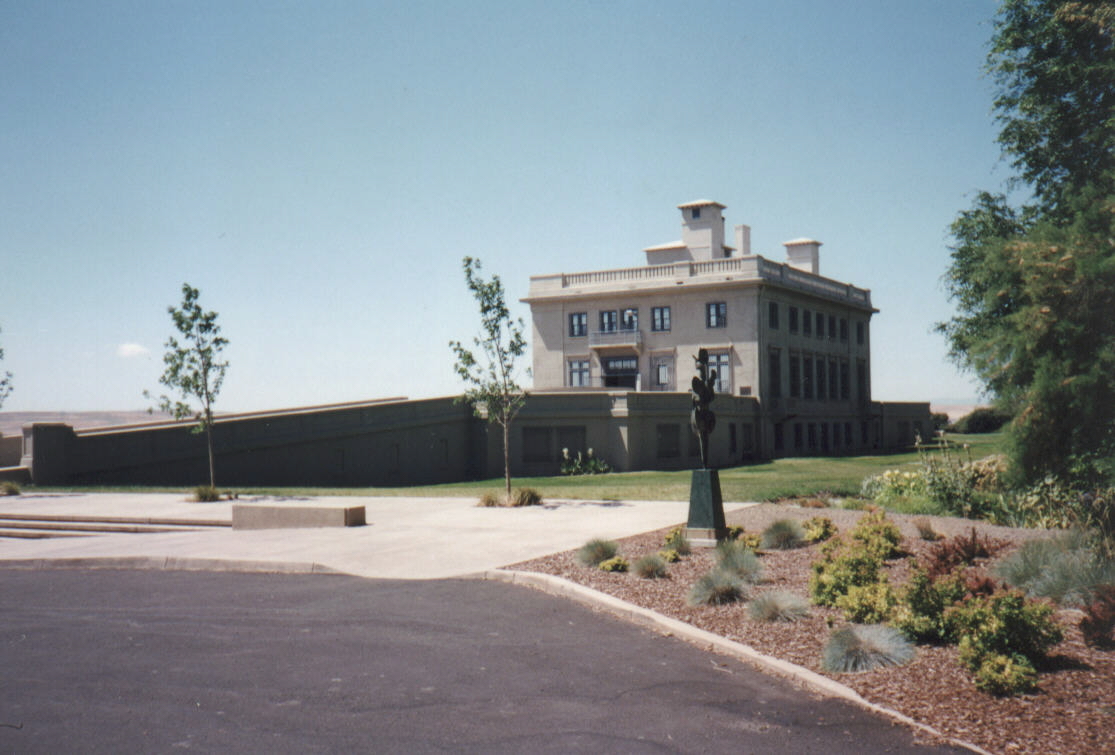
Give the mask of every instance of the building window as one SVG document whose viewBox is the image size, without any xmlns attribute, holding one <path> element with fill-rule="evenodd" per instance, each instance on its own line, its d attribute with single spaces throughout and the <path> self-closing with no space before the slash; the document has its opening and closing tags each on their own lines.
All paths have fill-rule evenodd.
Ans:
<svg viewBox="0 0 1115 755">
<path fill-rule="evenodd" d="M 804 356 L 802 367 L 803 372 L 802 383 L 802 394 L 804 399 L 812 400 L 814 397 L 813 360 L 811 356 Z"/>
<path fill-rule="evenodd" d="M 829 386 L 828 395 L 830 400 L 837 400 L 839 394 L 838 379 L 839 381 L 838 366 L 836 360 L 830 358 L 829 363 Z"/>
<path fill-rule="evenodd" d="M 617 330 L 618 320 L 617 313 L 614 309 L 610 311 L 600 311 L 600 331 L 605 333 L 610 332 L 614 332 Z"/>
<path fill-rule="evenodd" d="M 731 392 L 730 369 L 730 355 L 726 352 L 715 352 L 709 354 L 709 367 L 710 371 L 715 370 L 716 374 L 716 380 L 714 386 L 714 390 L 718 393 L 725 394 Z"/>
<path fill-rule="evenodd" d="M 866 328 L 864 322 L 856 322 L 856 341 L 858 345 L 865 345 L 865 338 Z"/>
<path fill-rule="evenodd" d="M 845 318 L 841 318 L 839 322 L 839 335 L 840 341 L 845 343 L 848 341 L 849 335 L 848 320 Z"/>
<path fill-rule="evenodd" d="M 844 443 L 846 447 L 851 447 L 853 444 L 853 439 L 852 426 L 850 422 L 846 422 L 843 424 L 844 434 Z"/>
<path fill-rule="evenodd" d="M 706 326 L 709 328 L 721 328 L 726 327 L 726 302 L 711 302 L 706 305 Z"/>
<path fill-rule="evenodd" d="M 771 301 L 768 306 L 768 322 L 769 328 L 775 330 L 779 329 L 779 306 L 777 302 Z"/>
<path fill-rule="evenodd" d="M 816 374 L 816 395 L 817 399 L 822 401 L 826 399 L 827 376 L 826 371 L 826 362 L 823 357 L 819 357 L 815 360 Z"/>
<path fill-rule="evenodd" d="M 840 369 L 840 396 L 842 400 L 846 400 L 850 399 L 850 366 L 847 360 L 841 360 L 839 367 Z"/>
<path fill-rule="evenodd" d="M 587 312 L 579 312 L 569 314 L 569 337 L 582 337 L 587 335 L 588 326 L 587 325 Z"/>
<path fill-rule="evenodd" d="M 620 322 L 620 329 L 626 331 L 634 331 L 638 330 L 638 310 L 635 308 L 628 308 L 623 310 Z"/>
<path fill-rule="evenodd" d="M 812 336 L 812 313 L 807 309 L 803 310 L 802 325 L 802 334 L 805 336 Z"/>
<path fill-rule="evenodd" d="M 822 313 L 818 312 L 815 317 L 816 331 L 816 335 L 818 339 L 824 338 L 825 330 L 825 317 Z"/>
<path fill-rule="evenodd" d="M 657 388 L 661 390 L 667 389 L 670 384 L 670 361 L 663 360 L 655 362 L 653 369 L 654 383 Z"/>
<path fill-rule="evenodd" d="M 829 426 L 827 422 L 822 422 L 820 425 L 820 443 L 822 452 L 828 452 L 830 447 L 829 444 Z"/>
<path fill-rule="evenodd" d="M 701 214 L 700 207 L 692 207 L 691 210 L 691 215 L 692 219 L 699 219 Z"/>
<path fill-rule="evenodd" d="M 585 387 L 590 385 L 590 373 L 588 360 L 570 360 L 568 364 L 569 368 L 568 372 L 569 378 L 568 385 L 572 387 Z"/>
<path fill-rule="evenodd" d="M 800 355 L 791 353 L 789 360 L 789 394 L 791 398 L 800 398 L 801 392 L 801 359 Z"/>
<path fill-rule="evenodd" d="M 636 389 L 638 380 L 638 359 L 634 357 L 617 357 L 602 359 L 603 383 L 605 387 L 627 388 Z"/>
<path fill-rule="evenodd" d="M 801 451 L 803 448 L 803 428 L 801 423 L 794 423 L 793 428 L 793 446 L 796 451 Z"/>
<path fill-rule="evenodd" d="M 784 426 L 782 423 L 774 424 L 774 449 L 776 452 L 780 452 L 784 450 Z"/>
<path fill-rule="evenodd" d="M 668 305 L 663 307 L 652 307 L 652 322 L 651 326 L 653 332 L 666 332 L 671 330 L 671 309 Z"/>
<path fill-rule="evenodd" d="M 729 425 L 729 453 L 733 455 L 737 453 L 738 444 L 737 429 L 736 425 L 733 423 Z"/>
<path fill-rule="evenodd" d="M 814 452 L 817 448 L 817 438 L 816 423 L 808 423 L 807 428 L 807 433 L 808 449 Z"/>
<path fill-rule="evenodd" d="M 551 445 L 551 427 L 524 427 L 522 438 L 522 461 L 527 462 L 549 462 L 555 458 Z"/>
<path fill-rule="evenodd" d="M 857 368 L 857 397 L 859 401 L 865 403 L 868 399 L 869 394 L 867 376 L 867 366 L 865 360 L 859 359 L 856 364 Z"/>
<path fill-rule="evenodd" d="M 781 398 L 782 394 L 781 375 L 781 350 L 773 348 L 769 350 L 768 358 L 769 378 L 769 396 L 774 399 Z"/>
<path fill-rule="evenodd" d="M 587 451 L 586 432 L 585 426 L 569 426 L 567 427 L 558 427 L 557 431 L 558 447 L 561 451 L 568 450 L 571 457 L 576 457 L 577 453 L 583 453 Z"/>
<path fill-rule="evenodd" d="M 797 333 L 799 329 L 799 312 L 798 307 L 790 306 L 788 312 L 788 328 L 791 333 Z"/>
<path fill-rule="evenodd" d="M 836 321 L 836 317 L 833 315 L 828 315 L 828 335 L 829 339 L 835 339 L 837 335 Z"/>
<path fill-rule="evenodd" d="M 676 458 L 680 456 L 680 434 L 679 425 L 675 424 L 658 424 L 656 427 L 656 452 L 657 458 L 663 459 L 670 458 Z"/>
</svg>

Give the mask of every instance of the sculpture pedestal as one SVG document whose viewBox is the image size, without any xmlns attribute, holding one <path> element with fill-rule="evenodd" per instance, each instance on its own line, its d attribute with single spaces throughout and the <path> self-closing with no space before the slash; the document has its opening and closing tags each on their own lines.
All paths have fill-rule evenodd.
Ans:
<svg viewBox="0 0 1115 755">
<path fill-rule="evenodd" d="M 692 472 L 690 500 L 686 536 L 692 545 L 698 547 L 715 547 L 718 542 L 726 538 L 727 534 L 718 470 L 712 469 L 699 469 Z"/>
</svg>

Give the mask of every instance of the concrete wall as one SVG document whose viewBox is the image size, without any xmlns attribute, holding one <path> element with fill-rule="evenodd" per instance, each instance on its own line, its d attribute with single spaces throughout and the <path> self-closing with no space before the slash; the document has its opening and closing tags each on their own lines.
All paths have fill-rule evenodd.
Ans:
<svg viewBox="0 0 1115 755">
<path fill-rule="evenodd" d="M 22 438 L 20 435 L 12 436 L 4 436 L 0 435 L 0 468 L 18 466 L 20 462 L 22 453 Z"/>
<path fill-rule="evenodd" d="M 503 469 L 502 429 L 474 417 L 470 408 L 447 398 L 411 401 L 395 400 L 222 417 L 214 428 L 217 480 L 221 486 L 393 486 L 440 483 L 501 476 Z M 531 394 L 511 428 L 510 457 L 513 476 L 558 475 L 564 447 L 573 455 L 591 449 L 617 471 L 694 468 L 699 465 L 698 445 L 688 423 L 691 405 L 687 392 L 576 391 Z M 24 427 L 22 466 L 30 468 L 32 481 L 40 485 L 95 484 L 198 485 L 209 480 L 205 439 L 184 424 L 164 423 L 78 431 L 65 424 L 38 423 Z M 718 420 L 710 442 L 712 466 L 727 467 L 775 456 L 836 454 L 907 448 L 918 431 L 927 440 L 932 428 L 928 404 L 871 404 L 864 414 L 798 415 L 765 411 L 755 397 L 718 395 L 712 405 Z M 809 447 L 795 447 L 793 425 L 814 426 L 818 443 Z M 861 425 L 870 429 L 870 437 L 861 443 Z M 845 424 L 856 440 L 844 442 Z"/>
</svg>

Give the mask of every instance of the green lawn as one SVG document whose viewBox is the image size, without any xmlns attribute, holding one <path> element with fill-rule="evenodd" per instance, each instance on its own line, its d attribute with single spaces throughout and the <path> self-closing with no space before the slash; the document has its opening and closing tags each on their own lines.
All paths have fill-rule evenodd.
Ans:
<svg viewBox="0 0 1115 755">
<path fill-rule="evenodd" d="M 823 492 L 844 496 L 858 494 L 863 478 L 888 469 L 910 467 L 918 462 L 918 453 L 908 452 L 899 454 L 847 457 L 790 458 L 720 470 L 723 499 L 727 501 L 756 501 Z M 636 472 L 574 477 L 534 477 L 513 479 L 513 486 L 536 488 L 544 497 L 589 500 L 687 500 L 689 496 L 690 471 L 673 472 Z M 486 491 L 498 492 L 504 484 L 502 477 L 488 480 L 437 485 L 385 488 L 233 488 L 240 495 L 387 496 L 417 496 L 426 497 L 477 496 Z M 963 459 L 978 458 L 1001 451 L 1002 435 L 997 433 L 984 435 L 952 435 L 953 452 Z M 87 487 L 66 489 L 106 492 L 182 492 L 182 488 Z"/>
</svg>

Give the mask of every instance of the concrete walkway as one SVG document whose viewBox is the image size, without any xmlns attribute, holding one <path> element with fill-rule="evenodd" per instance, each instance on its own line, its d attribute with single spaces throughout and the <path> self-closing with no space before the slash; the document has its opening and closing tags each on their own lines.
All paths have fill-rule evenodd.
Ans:
<svg viewBox="0 0 1115 755">
<path fill-rule="evenodd" d="M 188 567 L 289 571 L 334 571 L 375 578 L 432 579 L 469 575 L 577 547 L 592 537 L 616 538 L 683 523 L 687 518 L 688 502 L 603 502 L 551 501 L 540 507 L 507 508 L 478 508 L 472 498 L 392 498 L 358 497 L 307 499 L 260 498 L 244 498 L 236 503 L 288 501 L 365 507 L 367 526 L 343 528 L 244 530 L 218 529 L 150 534 L 114 534 L 34 540 L 0 539 L 0 561 L 95 559 L 111 561 L 138 560 Z M 110 517 L 134 519 L 218 520 L 232 522 L 232 502 L 204 504 L 187 501 L 185 494 L 44 493 L 0 498 L 0 514 L 31 514 L 41 516 Z M 725 504 L 728 511 L 746 504 Z"/>
</svg>

